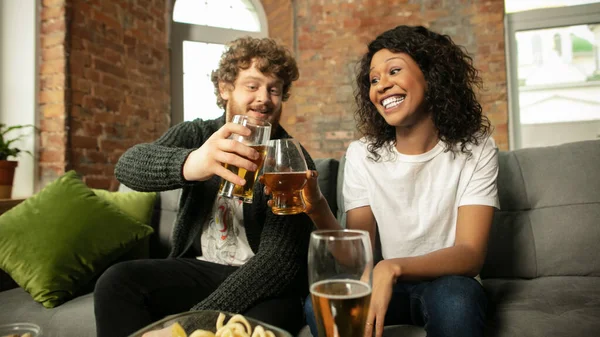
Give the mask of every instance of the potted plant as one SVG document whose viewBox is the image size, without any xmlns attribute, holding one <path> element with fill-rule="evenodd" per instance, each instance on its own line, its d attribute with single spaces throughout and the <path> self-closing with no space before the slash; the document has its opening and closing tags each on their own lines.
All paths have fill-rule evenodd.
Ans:
<svg viewBox="0 0 600 337">
<path fill-rule="evenodd" d="M 31 155 L 31 152 L 22 150 L 14 146 L 14 143 L 21 139 L 26 135 L 20 134 L 10 138 L 7 134 L 15 130 L 31 127 L 35 129 L 35 126 L 31 125 L 19 125 L 7 126 L 6 124 L 0 123 L 0 199 L 7 199 L 11 198 L 13 185 L 14 173 L 17 166 L 18 162 L 14 160 L 8 160 L 9 157 L 17 157 L 22 151 Z"/>
</svg>

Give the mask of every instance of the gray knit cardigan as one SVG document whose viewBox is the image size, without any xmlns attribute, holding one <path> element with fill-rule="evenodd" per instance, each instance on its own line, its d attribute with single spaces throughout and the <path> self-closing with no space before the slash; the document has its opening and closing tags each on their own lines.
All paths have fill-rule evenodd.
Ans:
<svg viewBox="0 0 600 337">
<path fill-rule="evenodd" d="M 282 216 L 273 214 L 268 206 L 263 185 L 257 182 L 254 189 L 253 203 L 243 205 L 244 224 L 248 241 L 255 256 L 234 272 L 208 297 L 194 306 L 191 310 L 210 309 L 241 313 L 263 299 L 297 291 L 299 298 L 307 293 L 306 267 L 309 236 L 313 226 L 312 222 L 306 214 Z M 188 253 L 199 236 L 204 222 L 212 208 L 220 182 L 220 177 L 216 176 L 204 182 L 189 182 L 184 179 L 182 173 L 183 164 L 190 153 L 201 146 L 208 138 L 224 124 L 224 116 L 215 120 L 198 120 L 181 123 L 171 128 L 161 137 L 152 143 L 138 144 L 126 151 L 119 160 L 115 169 L 115 175 L 120 182 L 133 189 L 140 191 L 161 191 L 182 188 L 179 213 L 173 228 L 171 258 L 181 257 Z M 289 138 L 289 135 L 279 126 L 272 139 Z M 314 170 L 315 166 L 309 154 L 303 149 L 308 167 Z"/>
</svg>

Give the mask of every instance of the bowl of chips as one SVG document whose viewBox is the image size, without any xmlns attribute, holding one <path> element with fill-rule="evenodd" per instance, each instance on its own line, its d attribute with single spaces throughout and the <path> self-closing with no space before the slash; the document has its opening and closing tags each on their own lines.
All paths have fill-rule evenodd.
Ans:
<svg viewBox="0 0 600 337">
<path fill-rule="evenodd" d="M 36 337 L 40 335 L 41 330 L 39 326 L 35 324 L 31 323 L 12 323 L 8 324 L 0 325 L 0 337 Z"/>
<path fill-rule="evenodd" d="M 136 332 L 128 337 L 293 337 L 291 334 L 284 330 L 243 315 L 217 311 L 207 310 L 200 310 L 186 312 L 166 317 Z"/>
</svg>

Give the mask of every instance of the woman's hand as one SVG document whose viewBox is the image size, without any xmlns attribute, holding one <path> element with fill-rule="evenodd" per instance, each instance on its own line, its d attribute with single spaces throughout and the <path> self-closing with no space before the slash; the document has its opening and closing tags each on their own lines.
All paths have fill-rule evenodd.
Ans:
<svg viewBox="0 0 600 337">
<path fill-rule="evenodd" d="M 325 201 L 325 205 L 327 205 L 326 201 L 320 190 L 318 183 L 318 171 L 314 170 L 307 170 L 307 182 L 302 191 L 302 195 L 306 206 L 305 213 L 309 214 L 313 212 L 317 207 Z"/>
<path fill-rule="evenodd" d="M 305 213 L 309 214 L 311 213 L 323 205 L 328 206 L 327 202 L 320 190 L 318 183 L 318 172 L 315 170 L 307 170 L 306 172 L 307 182 L 302 190 L 302 194 L 305 205 Z M 271 195 L 271 190 L 265 185 L 264 191 L 266 195 Z M 264 185 L 264 176 L 260 176 L 259 181 Z M 268 200 L 268 206 L 272 208 L 272 200 Z"/>
<path fill-rule="evenodd" d="M 383 333 L 384 323 L 385 316 L 392 296 L 392 290 L 396 280 L 395 266 L 385 260 L 383 260 L 377 264 L 373 271 L 373 281 L 370 305 L 365 330 L 365 337 L 369 337 L 373 336 L 373 329 L 375 326 L 375 337 L 381 337 Z"/>
</svg>

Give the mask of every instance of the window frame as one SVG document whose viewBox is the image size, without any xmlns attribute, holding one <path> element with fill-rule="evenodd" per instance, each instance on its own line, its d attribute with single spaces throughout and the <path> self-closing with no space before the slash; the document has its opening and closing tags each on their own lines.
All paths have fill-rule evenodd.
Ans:
<svg viewBox="0 0 600 337">
<path fill-rule="evenodd" d="M 259 20 L 260 30 L 259 32 L 244 31 L 225 28 L 183 23 L 174 21 L 173 16 L 174 11 L 172 11 L 170 21 L 171 25 L 169 34 L 170 42 L 171 108 L 171 126 L 184 121 L 184 90 L 183 67 L 183 41 L 190 41 L 204 43 L 225 44 L 237 38 L 244 36 L 250 36 L 256 38 L 261 38 L 268 37 L 268 23 L 266 14 L 260 0 L 249 0 L 253 5 Z M 173 1 L 173 8 L 176 1 Z"/>
<path fill-rule="evenodd" d="M 589 4 L 545 9 L 538 9 L 521 12 L 507 13 L 504 20 L 505 26 L 506 62 L 507 62 L 508 108 L 509 145 L 510 150 L 521 149 L 520 113 L 519 94 L 518 71 L 518 57 L 517 50 L 516 33 L 521 31 L 545 29 L 559 27 L 600 23 L 600 3 Z"/>
</svg>

